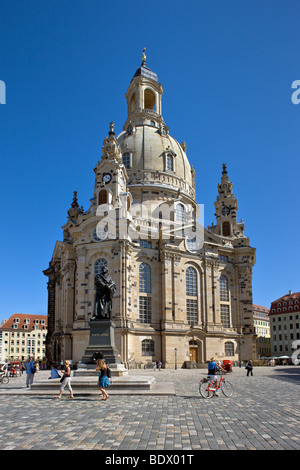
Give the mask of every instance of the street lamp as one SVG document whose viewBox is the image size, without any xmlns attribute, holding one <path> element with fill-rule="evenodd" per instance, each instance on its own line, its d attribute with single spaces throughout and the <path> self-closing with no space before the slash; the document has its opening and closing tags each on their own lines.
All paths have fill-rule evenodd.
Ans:
<svg viewBox="0 0 300 470">
<path fill-rule="evenodd" d="M 175 353 L 175 370 L 177 370 L 177 348 L 174 349 Z"/>
</svg>

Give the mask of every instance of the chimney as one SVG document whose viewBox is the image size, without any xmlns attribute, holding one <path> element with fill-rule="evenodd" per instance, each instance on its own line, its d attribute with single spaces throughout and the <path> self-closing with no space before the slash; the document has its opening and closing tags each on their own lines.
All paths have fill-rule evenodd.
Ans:
<svg viewBox="0 0 300 470">
<path fill-rule="evenodd" d="M 292 295 L 292 291 L 290 289 L 289 291 L 289 295 Z"/>
</svg>

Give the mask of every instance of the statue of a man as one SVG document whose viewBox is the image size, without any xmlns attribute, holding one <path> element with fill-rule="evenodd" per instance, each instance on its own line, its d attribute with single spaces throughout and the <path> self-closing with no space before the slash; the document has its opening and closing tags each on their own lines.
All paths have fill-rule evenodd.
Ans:
<svg viewBox="0 0 300 470">
<path fill-rule="evenodd" d="M 108 272 L 108 267 L 104 266 L 101 273 L 95 276 L 96 297 L 95 308 L 95 312 L 91 320 L 102 320 L 109 319 L 111 315 L 112 305 L 112 299 L 116 291 L 116 286 L 114 282 Z"/>
</svg>

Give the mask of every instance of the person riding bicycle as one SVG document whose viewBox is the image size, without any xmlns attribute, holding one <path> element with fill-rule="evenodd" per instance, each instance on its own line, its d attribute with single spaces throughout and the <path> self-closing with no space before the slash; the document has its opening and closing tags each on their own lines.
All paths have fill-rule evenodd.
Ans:
<svg viewBox="0 0 300 470">
<path fill-rule="evenodd" d="M 226 372 L 226 370 L 221 366 L 221 362 L 219 361 L 216 362 L 216 361 L 215 357 L 212 357 L 209 362 L 208 365 L 208 375 L 209 379 L 215 383 L 216 388 L 218 387 L 219 383 L 216 374 L 217 371 L 222 370 L 225 374 Z"/>
<path fill-rule="evenodd" d="M 0 363 L 0 377 L 6 375 L 7 371 L 7 363 L 3 362 L 5 363 Z"/>
</svg>

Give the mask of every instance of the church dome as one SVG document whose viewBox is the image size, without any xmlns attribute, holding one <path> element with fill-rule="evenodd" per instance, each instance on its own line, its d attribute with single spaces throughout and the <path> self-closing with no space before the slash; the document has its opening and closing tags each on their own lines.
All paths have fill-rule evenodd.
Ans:
<svg viewBox="0 0 300 470">
<path fill-rule="evenodd" d="M 151 183 L 156 186 L 170 186 L 175 190 L 180 189 L 194 198 L 194 193 L 193 172 L 185 152 L 185 143 L 180 144 L 170 135 L 161 133 L 157 127 L 144 124 L 134 128 L 133 132 L 124 131 L 118 135 L 117 140 L 121 148 L 122 153 L 128 176 L 128 186 L 139 184 L 145 185 Z"/>
</svg>

